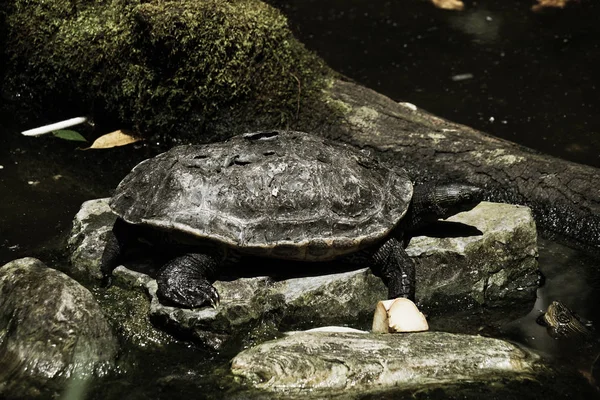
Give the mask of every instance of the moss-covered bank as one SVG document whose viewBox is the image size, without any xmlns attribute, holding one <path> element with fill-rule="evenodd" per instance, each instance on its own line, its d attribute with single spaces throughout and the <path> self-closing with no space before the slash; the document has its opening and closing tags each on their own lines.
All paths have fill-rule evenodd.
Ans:
<svg viewBox="0 0 600 400">
<path fill-rule="evenodd" d="M 282 13 L 258 0 L 184 0 L 180 1 L 108 0 L 9 0 L 2 6 L 6 16 L 7 43 L 5 48 L 6 72 L 4 78 L 5 93 L 20 95 L 21 105 L 50 118 L 83 113 L 94 115 L 98 120 L 112 120 L 145 136 L 164 139 L 172 136 L 195 140 L 231 134 L 258 128 L 306 127 L 305 119 L 323 107 L 315 106 L 332 72 L 292 36 Z"/>
</svg>

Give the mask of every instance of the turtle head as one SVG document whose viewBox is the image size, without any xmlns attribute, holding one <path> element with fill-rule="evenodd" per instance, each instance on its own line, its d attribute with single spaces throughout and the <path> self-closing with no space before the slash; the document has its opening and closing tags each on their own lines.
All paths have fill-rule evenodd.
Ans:
<svg viewBox="0 0 600 400">
<path fill-rule="evenodd" d="M 456 183 L 437 185 L 425 184 L 415 187 L 412 202 L 412 212 L 413 226 L 417 227 L 424 224 L 433 222 L 439 219 L 444 219 L 460 212 L 471 210 L 473 208 L 483 200 L 484 191 L 482 188 L 471 185 Z"/>
<path fill-rule="evenodd" d="M 587 336 L 593 334 L 589 327 L 587 327 L 578 315 L 562 303 L 558 301 L 553 301 L 548 307 L 546 313 L 541 315 L 538 318 L 537 323 L 546 327 L 550 336 L 556 339 L 561 338 L 575 337 L 580 335 Z"/>
</svg>

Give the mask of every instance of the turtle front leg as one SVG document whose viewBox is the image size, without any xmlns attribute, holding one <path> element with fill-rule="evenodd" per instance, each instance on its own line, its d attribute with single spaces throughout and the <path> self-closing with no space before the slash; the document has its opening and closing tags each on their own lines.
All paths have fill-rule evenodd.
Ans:
<svg viewBox="0 0 600 400">
<path fill-rule="evenodd" d="M 220 301 L 219 295 L 217 291 L 212 285 L 209 280 L 214 278 L 220 259 L 211 255 L 196 253 L 189 253 L 174 259 L 167 263 L 159 272 L 156 279 L 158 286 L 157 294 L 161 300 L 166 300 L 179 306 L 190 308 L 198 308 L 206 305 L 210 305 L 216 308 Z"/>
<path fill-rule="evenodd" d="M 389 299 L 403 297 L 415 302 L 415 266 L 414 262 L 407 254 L 402 243 L 398 239 L 391 237 L 372 255 L 373 261 L 371 269 L 376 275 L 380 276 L 388 288 L 388 295 Z"/>
</svg>

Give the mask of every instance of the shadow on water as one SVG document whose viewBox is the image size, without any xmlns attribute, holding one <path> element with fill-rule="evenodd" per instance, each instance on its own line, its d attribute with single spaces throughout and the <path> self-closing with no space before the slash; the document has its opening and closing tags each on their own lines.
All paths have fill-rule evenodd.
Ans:
<svg viewBox="0 0 600 400">
<path fill-rule="evenodd" d="M 540 354 L 555 363 L 574 369 L 587 379 L 594 388 L 600 389 L 600 332 L 598 323 L 600 315 L 600 311 L 597 306 L 600 299 L 600 272 L 598 259 L 555 242 L 539 239 L 539 267 L 545 278 L 545 284 L 538 289 L 536 302 L 528 314 L 505 325 L 502 329 L 502 335 L 535 350 Z M 572 335 L 565 338 L 554 338 L 549 333 L 549 329 L 539 324 L 539 318 L 553 301 L 559 301 L 571 310 L 575 310 L 576 314 L 589 329 L 590 336 Z"/>
</svg>

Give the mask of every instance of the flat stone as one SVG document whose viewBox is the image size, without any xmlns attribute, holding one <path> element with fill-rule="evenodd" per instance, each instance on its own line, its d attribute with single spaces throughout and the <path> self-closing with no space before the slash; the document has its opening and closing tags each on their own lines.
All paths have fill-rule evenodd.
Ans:
<svg viewBox="0 0 600 400">
<path fill-rule="evenodd" d="M 221 295 L 221 304 L 217 309 L 206 307 L 199 309 L 187 309 L 162 305 L 156 295 L 157 285 L 155 280 L 142 273 L 135 272 L 121 266 L 116 268 L 113 273 L 116 280 L 134 287 L 145 287 L 151 298 L 150 313 L 151 319 L 168 326 L 174 326 L 213 348 L 219 348 L 227 342 L 231 336 L 242 336 L 261 322 L 266 315 L 271 315 L 280 327 L 299 329 L 323 325 L 354 324 L 368 326 L 373 315 L 374 306 L 381 297 L 387 295 L 387 289 L 380 279 L 365 269 L 311 278 L 296 278 L 277 282 L 268 277 L 242 278 L 232 281 L 218 281 L 213 284 Z"/>
<path fill-rule="evenodd" d="M 300 332 L 242 351 L 232 360 L 231 371 L 248 385 L 268 391 L 295 395 L 326 396 L 329 390 L 337 393 L 341 390 L 355 392 L 393 388 L 399 389 L 436 384 L 511 379 L 522 379 L 530 377 L 543 370 L 536 355 L 513 344 L 502 340 L 479 336 L 438 332 L 390 334 L 334 333 L 328 332 Z"/>
</svg>

